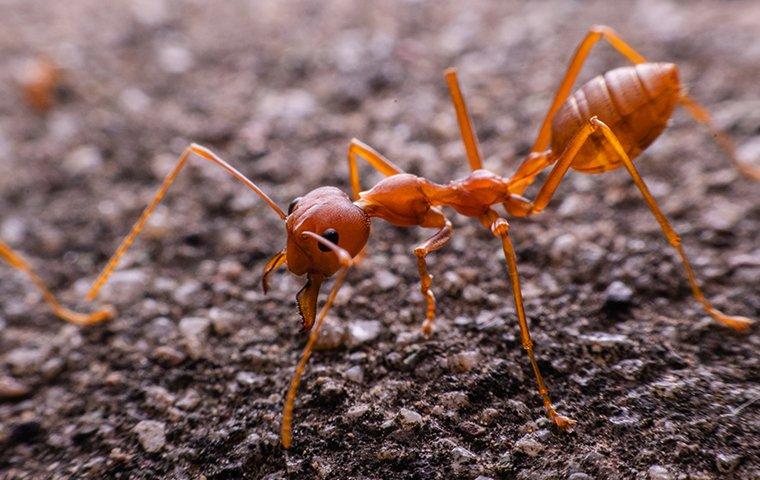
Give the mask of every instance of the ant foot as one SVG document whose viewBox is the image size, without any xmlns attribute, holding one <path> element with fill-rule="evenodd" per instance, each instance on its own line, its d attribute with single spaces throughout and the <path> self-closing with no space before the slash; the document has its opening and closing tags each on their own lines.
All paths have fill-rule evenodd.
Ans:
<svg viewBox="0 0 760 480">
<path fill-rule="evenodd" d="M 712 310 L 711 315 L 718 323 L 738 331 L 744 331 L 750 328 L 754 324 L 754 320 L 741 316 L 730 316 L 714 309 Z"/>
<path fill-rule="evenodd" d="M 72 324 L 83 326 L 89 326 L 98 324 L 111 319 L 115 317 L 116 313 L 115 309 L 109 306 L 103 309 L 88 314 L 80 313 L 61 307 L 55 312 L 58 317 Z"/>
<path fill-rule="evenodd" d="M 577 422 L 574 420 L 562 415 L 555 414 L 552 419 L 555 424 L 561 429 L 567 431 L 571 431 L 573 427 Z"/>
<path fill-rule="evenodd" d="M 430 337 L 433 332 L 433 322 L 431 321 L 426 320 L 423 324 L 421 328 L 421 330 L 422 334 L 426 337 Z"/>
</svg>

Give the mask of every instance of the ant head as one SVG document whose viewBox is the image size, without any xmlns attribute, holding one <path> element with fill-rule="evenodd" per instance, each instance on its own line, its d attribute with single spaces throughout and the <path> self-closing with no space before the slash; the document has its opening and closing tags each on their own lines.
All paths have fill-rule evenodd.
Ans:
<svg viewBox="0 0 760 480">
<path fill-rule="evenodd" d="M 296 275 L 315 274 L 328 277 L 334 274 L 340 267 L 337 257 L 333 251 L 316 240 L 302 233 L 308 231 L 318 234 L 347 251 L 352 257 L 359 253 L 365 245 L 369 236 L 370 224 L 369 218 L 365 212 L 353 203 L 345 193 L 335 187 L 321 187 L 291 201 L 286 222 L 287 236 L 286 259 L 288 269 Z"/>
<path fill-rule="evenodd" d="M 304 328 L 308 330 L 315 319 L 318 292 L 323 279 L 334 274 L 340 267 L 337 255 L 329 248 L 303 232 L 311 232 L 321 236 L 347 251 L 353 258 L 361 251 L 367 242 L 370 230 L 370 220 L 368 215 L 359 207 L 353 203 L 345 193 L 335 187 L 320 187 L 291 202 L 286 220 L 287 244 L 285 251 L 287 268 L 296 275 L 308 274 L 307 284 L 297 295 L 298 306 L 303 318 Z"/>
</svg>

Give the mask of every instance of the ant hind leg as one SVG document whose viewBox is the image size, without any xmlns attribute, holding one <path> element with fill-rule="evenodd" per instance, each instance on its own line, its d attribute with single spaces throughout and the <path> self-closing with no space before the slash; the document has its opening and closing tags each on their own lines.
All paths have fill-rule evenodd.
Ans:
<svg viewBox="0 0 760 480">
<path fill-rule="evenodd" d="M 710 132 L 718 144 L 730 158 L 737 169 L 744 175 L 756 181 L 760 181 L 760 168 L 754 166 L 741 161 L 738 157 L 734 143 L 728 135 L 720 130 L 715 126 L 708 110 L 686 93 L 682 93 L 679 102 L 688 112 L 695 121 L 705 126 Z"/>
<path fill-rule="evenodd" d="M 680 238 L 660 208 L 631 160 L 615 135 L 609 127 L 595 117 L 591 119 L 591 123 L 598 127 L 613 147 L 630 175 L 659 224 L 670 245 L 677 251 L 686 273 L 694 297 L 703 307 L 706 312 L 716 321 L 735 330 L 746 330 L 754 323 L 751 319 L 740 316 L 729 316 L 714 308 L 701 291 L 692 267 L 681 244 Z"/>
</svg>

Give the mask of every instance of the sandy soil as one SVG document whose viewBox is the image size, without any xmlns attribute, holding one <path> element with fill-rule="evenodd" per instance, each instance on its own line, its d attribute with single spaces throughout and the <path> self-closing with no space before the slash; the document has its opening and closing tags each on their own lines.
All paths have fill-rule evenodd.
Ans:
<svg viewBox="0 0 760 480">
<path fill-rule="evenodd" d="M 286 452 L 277 444 L 282 399 L 304 341 L 293 299 L 304 281 L 281 271 L 273 277 L 273 292 L 263 297 L 258 283 L 265 260 L 284 245 L 284 226 L 260 200 L 212 167 L 197 161 L 183 174 L 101 298 L 119 310 L 116 320 L 84 330 L 55 320 L 24 277 L 0 265 L 0 373 L 29 389 L 27 396 L 0 402 L 0 475 L 4 478 L 373 478 L 666 479 L 760 478 L 760 427 L 758 334 L 735 334 L 712 323 L 692 299 L 679 263 L 623 170 L 594 177 L 571 172 L 545 214 L 513 223 L 528 313 L 542 369 L 557 407 L 580 422 L 572 434 L 558 432 L 545 420 L 519 336 L 498 242 L 472 220 L 454 216 L 455 236 L 449 247 L 429 257 L 441 313 L 434 336 L 424 340 L 417 333 L 424 311 L 411 249 L 429 233 L 375 223 L 367 260 L 352 272 L 327 325 L 323 349 L 314 355 L 296 406 L 294 447 Z M 650 59 L 676 61 L 691 92 L 712 109 L 747 157 L 760 158 L 760 4 L 756 2 L 553 2 L 266 2 L 77 2 L 9 1 L 0 5 L 0 237 L 22 251 L 69 304 L 83 306 L 82 295 L 185 146 L 192 140 L 209 146 L 261 185 L 281 205 L 321 184 L 348 188 L 345 149 L 352 136 L 370 143 L 407 170 L 442 182 L 465 174 L 468 169 L 441 73 L 446 66 L 458 66 L 489 169 L 508 176 L 527 152 L 575 45 L 594 22 L 611 25 Z M 706 133 L 680 111 L 668 132 L 636 162 L 680 234 L 711 299 L 729 313 L 760 318 L 760 195 L 758 186 L 737 175 Z M 20 98 L 16 76 L 24 61 L 42 52 L 66 69 L 57 106 L 44 116 L 33 112 Z M 594 51 L 581 79 L 625 63 L 608 46 Z M 365 170 L 365 186 L 379 178 Z"/>
</svg>

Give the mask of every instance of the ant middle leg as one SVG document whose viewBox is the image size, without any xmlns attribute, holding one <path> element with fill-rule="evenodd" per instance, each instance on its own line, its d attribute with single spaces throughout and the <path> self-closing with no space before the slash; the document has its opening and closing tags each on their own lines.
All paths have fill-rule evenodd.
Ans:
<svg viewBox="0 0 760 480">
<path fill-rule="evenodd" d="M 528 325 L 523 303 L 516 256 L 509 234 L 509 225 L 506 219 L 502 218 L 493 210 L 489 210 L 487 214 L 480 219 L 482 224 L 487 228 L 497 237 L 501 239 L 514 299 L 520 330 L 522 345 L 529 358 L 539 392 L 542 398 L 547 415 L 559 428 L 566 429 L 572 427 L 576 422 L 568 417 L 558 414 L 555 409 L 548 394 L 548 390 L 541 375 L 534 353 L 533 344 Z"/>
<path fill-rule="evenodd" d="M 421 330 L 425 336 L 432 334 L 436 311 L 436 302 L 435 297 L 431 289 L 433 276 L 428 273 L 426 261 L 426 255 L 441 248 L 450 240 L 452 233 L 452 223 L 436 208 L 432 208 L 428 213 L 428 220 L 421 226 L 426 227 L 436 227 L 440 228 L 436 233 L 423 243 L 414 249 L 414 253 L 417 259 L 420 281 L 421 292 L 425 297 L 427 305 L 426 314 Z"/>
<path fill-rule="evenodd" d="M 584 38 L 580 43 L 576 50 L 539 131 L 537 138 L 531 150 L 533 152 L 541 152 L 547 149 L 551 140 L 551 125 L 555 114 L 566 100 L 576 79 L 592 48 L 599 40 L 604 39 L 616 50 L 634 64 L 645 63 L 646 59 L 623 40 L 612 28 L 602 25 L 596 25 L 591 27 Z"/>
<path fill-rule="evenodd" d="M 457 72 L 455 68 L 449 68 L 444 72 L 444 76 L 450 91 L 451 98 L 454 105 L 462 139 L 464 144 L 468 160 L 472 171 L 477 170 L 482 168 L 481 154 L 479 148 L 477 136 L 473 128 L 471 117 L 468 111 L 457 77 Z"/>
</svg>

